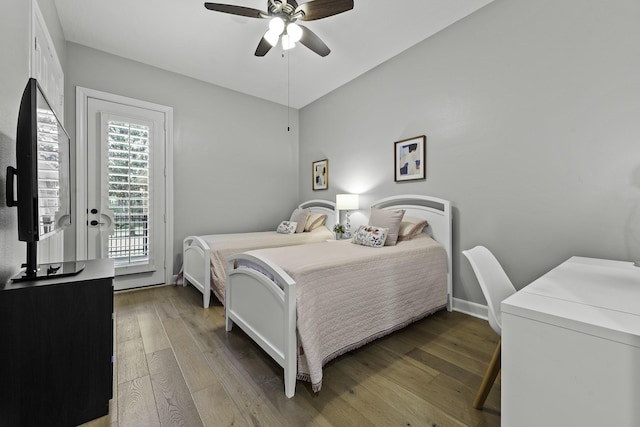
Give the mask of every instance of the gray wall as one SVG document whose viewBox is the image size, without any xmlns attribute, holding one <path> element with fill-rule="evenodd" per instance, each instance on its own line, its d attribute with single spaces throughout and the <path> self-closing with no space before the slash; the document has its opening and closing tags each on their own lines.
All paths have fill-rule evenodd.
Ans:
<svg viewBox="0 0 640 427">
<path fill-rule="evenodd" d="M 451 200 L 454 208 L 454 297 L 482 304 L 484 299 L 469 265 L 459 251 L 481 243 L 493 251 L 518 289 L 572 255 L 628 260 L 640 258 L 640 42 L 640 3 L 636 0 L 543 0 L 498 0 L 301 110 L 300 115 L 300 199 L 314 195 L 307 178 L 313 160 L 330 159 L 328 197 L 343 192 L 360 192 L 363 208 L 376 198 L 403 193 L 429 194 Z M 427 136 L 427 181 L 395 184 L 393 180 L 393 142 L 422 134 Z"/>
<path fill-rule="evenodd" d="M 298 141 L 297 110 L 291 113 L 291 131 L 287 133 L 287 114 L 286 107 L 83 46 L 67 42 L 66 103 L 65 107 L 67 130 L 75 141 L 75 89 L 79 86 L 174 107 L 174 275 L 181 264 L 182 241 L 187 235 L 248 231 L 274 230 L 280 221 L 288 218 L 298 202 Z"/>
<path fill-rule="evenodd" d="M 379 197 L 404 193 L 432 194 L 454 202 L 454 297 L 480 303 L 485 302 L 470 269 L 459 251 L 482 243 L 496 253 L 517 287 L 523 286 L 572 254 L 621 259 L 640 258 L 640 150 L 638 146 L 640 106 L 640 26 L 640 6 L 637 1 L 554 1 L 496 0 L 486 7 L 303 109 L 300 113 L 300 152 L 294 111 L 292 132 L 286 133 L 286 111 L 284 107 L 81 46 L 63 42 L 52 0 L 38 0 L 66 74 L 66 126 L 75 141 L 75 85 L 79 85 L 174 107 L 175 272 L 184 235 L 268 229 L 287 216 L 298 200 L 333 196 L 342 192 L 361 192 L 363 207 Z M 15 163 L 15 131 L 20 94 L 28 77 L 29 1 L 9 0 L 0 16 L 0 39 L 12 42 L 0 44 L 0 171 L 0 281 L 15 273 L 24 259 L 24 244 L 17 242 L 15 210 L 4 206 L 4 170 Z M 397 184 L 393 183 L 392 142 L 421 134 L 427 134 L 427 181 Z M 311 161 L 329 158 L 329 191 L 312 192 L 310 182 Z M 353 215 L 354 221 L 365 221 L 366 211 Z"/>
<path fill-rule="evenodd" d="M 3 0 L 0 22 L 0 65 L 1 72 L 0 85 L 0 284 L 19 271 L 21 265 L 26 259 L 26 245 L 18 241 L 17 230 L 17 208 L 7 208 L 5 201 L 6 166 L 16 166 L 15 151 L 15 143 L 18 111 L 23 90 L 29 77 L 31 2 L 26 0 Z M 65 59 L 64 40 L 57 13 L 52 0 L 37 0 L 62 64 L 65 70 Z"/>
<path fill-rule="evenodd" d="M 16 209 L 7 207 L 5 201 L 5 191 L 6 167 L 10 165 L 16 167 L 15 150 L 15 143 L 18 109 L 22 93 L 29 76 L 29 3 L 23 0 L 6 0 L 3 4 L 0 16 L 0 52 L 0 66 L 2 73 L 0 80 L 0 283 L 4 283 L 9 277 L 18 272 L 20 266 L 26 259 L 26 246 L 18 241 L 17 228 L 17 216 Z"/>
</svg>

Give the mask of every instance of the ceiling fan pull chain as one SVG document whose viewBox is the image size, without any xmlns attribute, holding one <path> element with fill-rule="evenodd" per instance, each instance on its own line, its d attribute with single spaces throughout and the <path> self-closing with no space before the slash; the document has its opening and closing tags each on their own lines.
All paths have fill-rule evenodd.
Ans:
<svg viewBox="0 0 640 427">
<path fill-rule="evenodd" d="M 290 58 L 291 52 L 290 50 L 287 54 L 287 125 L 288 123 L 287 130 L 289 133 L 290 129 Z"/>
</svg>

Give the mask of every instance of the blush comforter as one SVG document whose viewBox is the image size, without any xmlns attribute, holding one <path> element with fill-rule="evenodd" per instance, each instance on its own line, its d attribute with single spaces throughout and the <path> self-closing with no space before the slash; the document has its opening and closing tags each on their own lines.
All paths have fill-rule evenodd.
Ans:
<svg viewBox="0 0 640 427">
<path fill-rule="evenodd" d="M 333 358 L 405 326 L 446 306 L 447 302 L 447 254 L 443 247 L 426 234 L 422 234 L 410 240 L 398 242 L 397 246 L 386 246 L 382 248 L 365 247 L 346 241 L 325 242 L 296 247 L 263 249 L 249 252 L 268 258 L 279 266 L 296 281 L 298 352 L 297 378 L 311 382 L 314 391 L 319 391 L 322 385 L 322 367 Z"/>
<path fill-rule="evenodd" d="M 216 297 L 224 304 L 226 275 L 226 258 L 231 255 L 256 249 L 292 246 L 324 241 L 335 238 L 333 234 L 327 227 L 321 226 L 309 232 L 289 234 L 282 234 L 274 231 L 241 233 L 217 234 L 200 236 L 211 249 L 211 287 Z"/>
</svg>

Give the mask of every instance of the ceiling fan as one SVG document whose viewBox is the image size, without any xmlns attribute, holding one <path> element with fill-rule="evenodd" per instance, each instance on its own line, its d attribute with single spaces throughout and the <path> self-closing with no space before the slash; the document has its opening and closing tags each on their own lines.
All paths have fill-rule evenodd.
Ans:
<svg viewBox="0 0 640 427">
<path fill-rule="evenodd" d="M 208 2 L 204 4 L 207 9 L 230 14 L 261 19 L 270 19 L 269 29 L 261 39 L 255 52 L 255 56 L 263 56 L 282 39 L 282 48 L 286 50 L 293 48 L 298 41 L 305 46 L 322 57 L 326 56 L 330 53 L 330 49 L 317 35 L 307 28 L 296 23 L 296 21 L 312 21 L 342 13 L 354 8 L 353 0 L 312 0 L 300 5 L 294 0 L 267 0 L 268 13 L 253 8 Z"/>
</svg>

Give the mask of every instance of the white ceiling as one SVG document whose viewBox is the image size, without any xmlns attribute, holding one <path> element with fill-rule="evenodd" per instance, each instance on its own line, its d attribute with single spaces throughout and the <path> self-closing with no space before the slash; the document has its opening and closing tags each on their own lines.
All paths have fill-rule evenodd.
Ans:
<svg viewBox="0 0 640 427">
<path fill-rule="evenodd" d="M 87 46 L 281 104 L 301 108 L 482 7 L 493 0 L 354 0 L 354 9 L 338 15 L 303 23 L 329 46 L 331 53 L 323 58 L 299 44 L 284 59 L 279 45 L 262 58 L 254 56 L 255 48 L 268 26 L 268 20 L 247 18 L 206 10 L 203 0 L 54 0 L 66 40 Z M 267 10 L 268 0 L 213 0 L 217 2 Z"/>
</svg>

